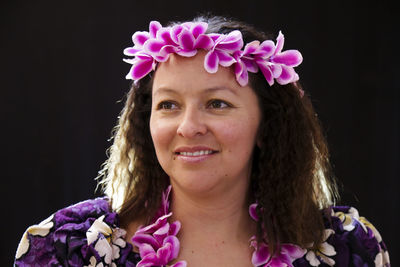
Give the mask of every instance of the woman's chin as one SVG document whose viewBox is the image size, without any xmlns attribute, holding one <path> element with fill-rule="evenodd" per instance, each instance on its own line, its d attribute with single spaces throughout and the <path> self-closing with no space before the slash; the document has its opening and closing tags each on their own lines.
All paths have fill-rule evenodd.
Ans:
<svg viewBox="0 0 400 267">
<path fill-rule="evenodd" d="M 205 178 L 204 176 L 191 176 L 187 175 L 182 179 L 178 179 L 170 178 L 172 186 L 174 190 L 178 190 L 187 195 L 190 195 L 194 197 L 199 197 L 197 196 L 205 197 L 208 195 L 212 195 L 222 185 L 223 181 L 217 181 L 209 177 Z"/>
</svg>

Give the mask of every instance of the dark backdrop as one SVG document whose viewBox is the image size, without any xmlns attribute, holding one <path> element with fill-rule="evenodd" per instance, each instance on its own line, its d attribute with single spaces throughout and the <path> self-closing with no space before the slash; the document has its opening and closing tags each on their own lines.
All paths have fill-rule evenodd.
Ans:
<svg viewBox="0 0 400 267">
<path fill-rule="evenodd" d="M 191 18 L 201 11 L 212 11 L 216 14 L 229 15 L 246 21 L 275 34 L 281 29 L 286 36 L 286 48 L 298 48 L 304 56 L 304 62 L 298 69 L 303 85 L 311 95 L 328 136 L 335 173 L 343 186 L 341 203 L 356 206 L 362 214 L 371 220 L 380 231 L 389 248 L 393 266 L 399 265 L 399 201 L 398 191 L 399 165 L 399 62 L 397 37 L 399 25 L 394 17 L 395 8 L 382 1 L 358 5 L 353 1 L 211 1 L 49 1 L 2 1 L 0 14 L 1 28 L 0 50 L 1 56 L 1 160 L 2 168 L 1 193 L 3 206 L 1 218 L 1 266 L 10 265 L 19 239 L 27 226 L 41 221 L 59 208 L 94 196 L 95 183 L 94 178 L 106 157 L 105 150 L 111 144 L 107 140 L 123 105 L 119 101 L 127 91 L 130 83 L 124 79 L 130 65 L 122 62 L 124 48 L 131 45 L 131 34 L 137 30 L 147 30 L 149 21 L 155 19 L 161 22 Z"/>
</svg>

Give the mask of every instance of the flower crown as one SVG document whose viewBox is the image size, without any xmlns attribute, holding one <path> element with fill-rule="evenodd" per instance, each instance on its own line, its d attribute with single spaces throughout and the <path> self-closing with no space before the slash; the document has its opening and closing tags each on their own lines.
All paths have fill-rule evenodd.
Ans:
<svg viewBox="0 0 400 267">
<path fill-rule="evenodd" d="M 168 60 L 170 54 L 173 53 L 186 57 L 192 57 L 196 55 L 198 50 L 201 49 L 208 51 L 205 57 L 204 64 L 205 70 L 210 73 L 215 73 L 218 69 L 218 65 L 225 67 L 233 66 L 237 82 L 242 86 L 248 85 L 248 72 L 256 73 L 260 70 L 271 87 L 274 83 L 274 79 L 279 84 L 283 85 L 297 81 L 299 77 L 294 68 L 302 62 L 302 54 L 297 50 L 292 50 L 282 51 L 284 43 L 284 36 L 280 31 L 276 43 L 270 40 L 266 40 L 261 43 L 258 40 L 247 43 L 242 51 L 242 48 L 244 44 L 241 32 L 236 29 L 228 34 L 223 34 L 215 33 L 205 34 L 209 24 L 202 22 L 187 22 L 170 27 L 164 27 L 157 21 L 151 21 L 149 27 L 149 32 L 143 31 L 138 31 L 133 34 L 132 38 L 134 45 L 123 50 L 125 55 L 135 57 L 130 59 L 124 59 L 124 61 L 133 65 L 125 78 L 138 81 L 156 68 L 158 62 L 164 62 Z"/>
</svg>

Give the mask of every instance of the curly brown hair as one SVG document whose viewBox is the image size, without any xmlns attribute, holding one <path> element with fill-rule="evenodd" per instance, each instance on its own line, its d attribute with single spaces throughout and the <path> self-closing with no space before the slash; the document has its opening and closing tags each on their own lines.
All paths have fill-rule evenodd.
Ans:
<svg viewBox="0 0 400 267">
<path fill-rule="evenodd" d="M 298 82 L 285 85 L 275 84 L 270 87 L 260 72 L 255 74 L 250 73 L 250 84 L 258 98 L 262 116 L 259 128 L 257 145 L 254 150 L 250 190 L 253 200 L 259 203 L 257 211 L 259 216 L 257 235 L 259 241 L 267 239 L 272 252 L 279 250 L 279 244 L 290 242 L 302 247 L 319 246 L 322 242 L 324 227 L 320 210 L 331 206 L 338 197 L 335 181 L 329 161 L 329 155 L 326 141 L 309 97 L 300 95 L 301 86 Z M 150 74 L 133 85 L 127 96 L 127 100 L 114 133 L 114 142 L 110 149 L 110 155 L 100 175 L 101 179 L 100 183 L 119 214 L 122 228 L 131 222 L 138 219 L 150 222 L 159 206 L 162 193 L 169 184 L 169 179 L 158 162 L 150 133 L 149 124 L 151 105 L 152 78 Z M 210 16 L 202 16 L 193 20 L 208 22 L 208 33 L 228 33 L 234 30 L 240 30 L 245 43 L 255 40 L 272 39 L 264 33 L 245 23 L 222 17 Z"/>
</svg>

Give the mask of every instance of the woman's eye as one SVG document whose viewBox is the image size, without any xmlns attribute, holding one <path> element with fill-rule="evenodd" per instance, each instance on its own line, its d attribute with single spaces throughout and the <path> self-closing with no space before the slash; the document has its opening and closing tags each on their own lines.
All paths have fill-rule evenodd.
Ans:
<svg viewBox="0 0 400 267">
<path fill-rule="evenodd" d="M 162 102 L 157 105 L 157 109 L 160 110 L 170 110 L 178 108 L 176 107 L 178 106 L 174 103 L 170 101 L 164 101 Z"/>
<path fill-rule="evenodd" d="M 210 102 L 209 100 L 208 107 L 215 109 L 222 109 L 230 107 L 231 105 L 224 101 L 220 100 L 211 100 Z"/>
</svg>

